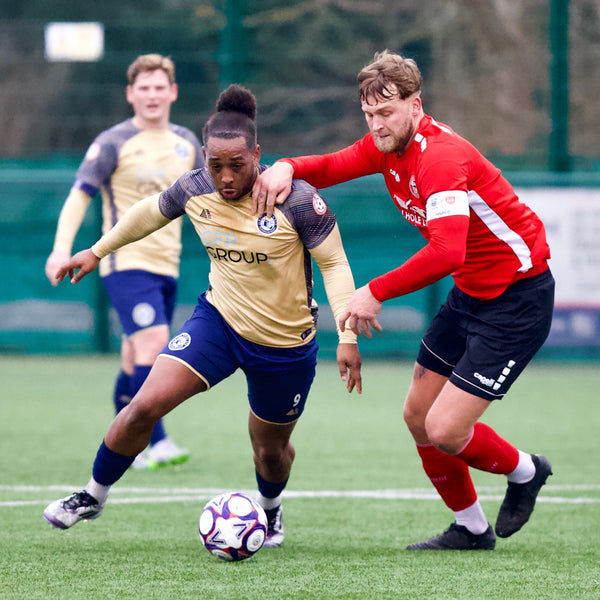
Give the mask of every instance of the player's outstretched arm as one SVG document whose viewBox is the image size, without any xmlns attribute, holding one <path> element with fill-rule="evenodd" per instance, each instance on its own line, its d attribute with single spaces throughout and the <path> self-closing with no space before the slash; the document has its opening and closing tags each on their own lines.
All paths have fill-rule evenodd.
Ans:
<svg viewBox="0 0 600 600">
<path fill-rule="evenodd" d="M 68 273 L 72 284 L 74 284 L 81 280 L 85 275 L 96 269 L 100 261 L 98 257 L 94 255 L 91 249 L 87 249 L 77 253 L 60 267 L 56 273 L 56 279 L 62 282 Z"/>
<path fill-rule="evenodd" d="M 318 265 L 322 275 L 328 300 L 336 321 L 351 298 L 355 288 L 352 273 L 343 246 L 337 223 L 334 228 L 327 237 L 318 247 L 309 250 Z M 337 360 L 341 378 L 346 384 L 347 391 L 351 392 L 355 387 L 358 393 L 362 393 L 361 366 L 361 358 L 357 347 L 356 336 L 350 331 L 342 333 L 338 326 L 339 342 L 337 349 Z"/>
<path fill-rule="evenodd" d="M 346 388 L 349 393 L 355 388 L 359 394 L 362 393 L 361 360 L 360 354 L 358 350 L 357 344 L 349 343 L 340 343 L 337 348 L 336 357 L 341 378 L 346 384 Z"/>
<path fill-rule="evenodd" d="M 292 165 L 286 162 L 277 161 L 270 167 L 258 175 L 253 186 L 252 201 L 252 210 L 253 214 L 261 216 L 266 212 L 268 218 L 273 214 L 275 204 L 282 204 L 290 194 L 293 176 L 294 171 Z"/>
<path fill-rule="evenodd" d="M 71 256 L 73 242 L 80 227 L 92 198 L 85 192 L 74 186 L 71 190 L 62 208 L 59 216 L 53 249 L 46 262 L 45 269 L 45 273 L 48 279 L 54 287 L 59 283 L 55 276 L 57 271 Z"/>
<path fill-rule="evenodd" d="M 381 309 L 382 303 L 373 296 L 368 285 L 365 285 L 355 291 L 348 305 L 339 318 L 338 323 L 341 330 L 345 331 L 347 325 L 358 337 L 363 332 L 368 339 L 372 337 L 371 328 L 381 332 L 382 328 L 377 319 L 377 316 Z"/>
<path fill-rule="evenodd" d="M 52 286 L 57 286 L 58 280 L 56 274 L 60 267 L 70 259 L 70 252 L 55 250 L 50 253 L 47 259 L 45 266 L 45 273 Z"/>
<path fill-rule="evenodd" d="M 141 239 L 170 222 L 168 218 L 163 216 L 159 207 L 159 200 L 160 194 L 155 194 L 136 203 L 126 211 L 113 228 L 105 234 L 90 249 L 82 251 L 73 256 L 70 260 L 62 265 L 56 275 L 57 281 L 62 281 L 68 272 L 72 283 L 77 283 L 88 273 L 95 269 L 101 259 L 125 245 Z"/>
</svg>

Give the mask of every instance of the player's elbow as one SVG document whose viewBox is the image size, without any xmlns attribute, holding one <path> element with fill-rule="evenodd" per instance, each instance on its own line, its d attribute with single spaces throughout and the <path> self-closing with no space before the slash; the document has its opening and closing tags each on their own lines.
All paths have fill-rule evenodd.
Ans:
<svg viewBox="0 0 600 600">
<path fill-rule="evenodd" d="M 466 258 L 466 248 L 445 248 L 437 248 L 438 260 L 438 264 L 441 270 L 442 270 L 446 273 L 451 273 L 463 266 Z"/>
<path fill-rule="evenodd" d="M 444 254 L 445 259 L 451 272 L 456 270 L 463 266 L 466 258 L 466 248 L 454 248 L 452 249 L 448 249 Z"/>
</svg>

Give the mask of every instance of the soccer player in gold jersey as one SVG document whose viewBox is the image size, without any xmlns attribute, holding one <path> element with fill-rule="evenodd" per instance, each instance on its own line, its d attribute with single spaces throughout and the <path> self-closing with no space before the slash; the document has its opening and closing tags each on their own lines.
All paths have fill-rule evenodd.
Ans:
<svg viewBox="0 0 600 600">
<path fill-rule="evenodd" d="M 160 353 L 145 384 L 127 407 L 117 415 L 97 453 L 90 480 L 82 491 L 51 503 L 44 512 L 44 519 L 63 530 L 83 519 L 94 519 L 101 513 L 111 487 L 124 473 L 138 452 L 146 446 L 155 421 L 192 396 L 208 390 L 240 368 L 246 375 L 250 407 L 249 426 L 258 491 L 257 498 L 268 517 L 267 548 L 280 545 L 284 537 L 281 502 L 296 452 L 289 439 L 304 407 L 315 373 L 317 352 L 316 331 L 316 307 L 312 295 L 312 259 L 318 264 L 336 322 L 354 292 L 354 283 L 334 215 L 314 187 L 295 179 L 289 200 L 270 217 L 253 215 L 251 190 L 258 173 L 266 168 L 259 164 L 261 150 L 256 140 L 254 95 L 236 84 L 221 93 L 216 110 L 202 130 L 207 168 L 192 171 L 178 179 L 171 187 L 134 205 L 117 225 L 91 248 L 83 251 L 61 266 L 55 276 L 61 281 L 68 273 L 73 284 L 98 266 L 100 259 L 122 246 L 146 236 L 185 214 L 190 218 L 211 261 L 208 290 L 201 295 L 193 315 Z M 337 357 L 341 378 L 348 391 L 361 391 L 361 361 L 354 333 L 349 330 L 340 334 Z"/>
<path fill-rule="evenodd" d="M 195 134 L 187 128 L 170 123 L 170 109 L 178 94 L 174 65 L 171 59 L 157 54 L 139 56 L 128 68 L 126 97 L 133 109 L 134 116 L 101 133 L 90 146 L 76 174 L 76 178 L 60 214 L 53 249 L 46 262 L 46 274 L 52 285 L 57 285 L 56 271 L 70 257 L 73 242 L 92 198 L 99 192 L 102 198 L 103 232 L 109 231 L 120 219 L 128 208 L 147 196 L 165 189 L 186 171 L 203 166 L 203 158 L 199 142 Z M 117 414 L 128 403 L 144 382 L 159 351 L 167 342 L 176 299 L 181 243 L 181 224 L 177 221 L 146 238 L 108 255 L 100 262 L 100 273 L 111 303 L 117 312 L 124 332 L 121 347 L 121 367 L 114 389 L 114 403 Z M 164 466 L 184 462 L 189 458 L 188 451 L 180 448 L 167 435 L 160 419 L 155 426 L 147 450 L 142 451 L 132 466 L 139 468 Z"/>
</svg>

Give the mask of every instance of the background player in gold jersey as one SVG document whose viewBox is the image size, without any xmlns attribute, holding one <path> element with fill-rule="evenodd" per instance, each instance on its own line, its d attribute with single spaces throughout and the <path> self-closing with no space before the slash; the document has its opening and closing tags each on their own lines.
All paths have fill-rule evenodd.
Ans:
<svg viewBox="0 0 600 600">
<path fill-rule="evenodd" d="M 208 253 L 211 263 L 208 291 L 201 295 L 193 315 L 159 355 L 144 386 L 113 422 L 96 455 L 91 478 L 84 490 L 50 504 L 43 513 L 46 521 L 65 530 L 81 520 L 99 517 L 112 485 L 121 477 L 136 455 L 147 443 L 155 421 L 192 396 L 205 391 L 241 368 L 247 379 L 250 408 L 249 425 L 258 491 L 257 498 L 268 516 L 266 547 L 279 546 L 283 540 L 281 497 L 287 483 L 295 453 L 289 438 L 303 410 L 315 372 L 317 352 L 316 333 L 316 307 L 312 299 L 312 258 L 319 266 L 336 322 L 354 292 L 354 284 L 334 215 L 315 189 L 304 181 L 294 180 L 289 200 L 269 218 L 253 216 L 251 190 L 261 166 L 254 119 L 256 110 L 254 95 L 241 86 L 230 86 L 219 98 L 216 111 L 202 130 L 207 167 L 181 176 L 169 189 L 139 202 L 126 213 L 120 223 L 91 248 L 78 253 L 58 270 L 56 276 L 59 281 L 69 274 L 74 284 L 97 266 L 101 257 L 162 227 L 187 213 Z M 354 334 L 349 330 L 340 334 L 337 356 L 340 373 L 348 391 L 361 391 L 361 362 Z"/>
<path fill-rule="evenodd" d="M 126 96 L 133 109 L 134 116 L 101 133 L 90 146 L 77 172 L 74 184 L 60 214 L 53 250 L 46 262 L 46 274 L 52 285 L 57 285 L 56 273 L 60 265 L 70 258 L 73 242 L 92 198 L 100 191 L 102 199 L 103 232 L 108 232 L 130 207 L 143 198 L 165 189 L 185 172 L 204 165 L 199 140 L 190 130 L 169 122 L 170 109 L 178 94 L 174 63 L 168 58 L 155 53 L 138 57 L 128 68 Z M 106 256 L 100 263 L 100 274 L 112 304 L 118 314 L 124 333 L 121 348 L 121 369 L 114 388 L 114 405 L 117 413 L 128 403 L 144 382 L 159 351 L 167 342 L 176 299 L 181 243 L 181 222 L 177 221 L 146 238 Z M 140 453 L 133 466 L 139 468 L 156 467 L 185 462 L 189 456 L 188 451 L 179 448 L 167 435 L 160 419 L 155 426 L 147 449 Z"/>
</svg>

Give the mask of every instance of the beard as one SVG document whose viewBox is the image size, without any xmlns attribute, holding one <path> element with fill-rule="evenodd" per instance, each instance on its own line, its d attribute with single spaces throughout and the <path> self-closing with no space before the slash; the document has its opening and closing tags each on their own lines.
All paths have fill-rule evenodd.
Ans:
<svg viewBox="0 0 600 600">
<path fill-rule="evenodd" d="M 375 144 L 378 149 L 379 150 L 384 153 L 396 153 L 403 154 L 406 150 L 414 135 L 414 126 L 409 126 L 406 131 L 399 135 L 397 135 L 391 132 L 386 132 L 386 136 L 382 139 L 376 132 L 371 132 Z"/>
</svg>

